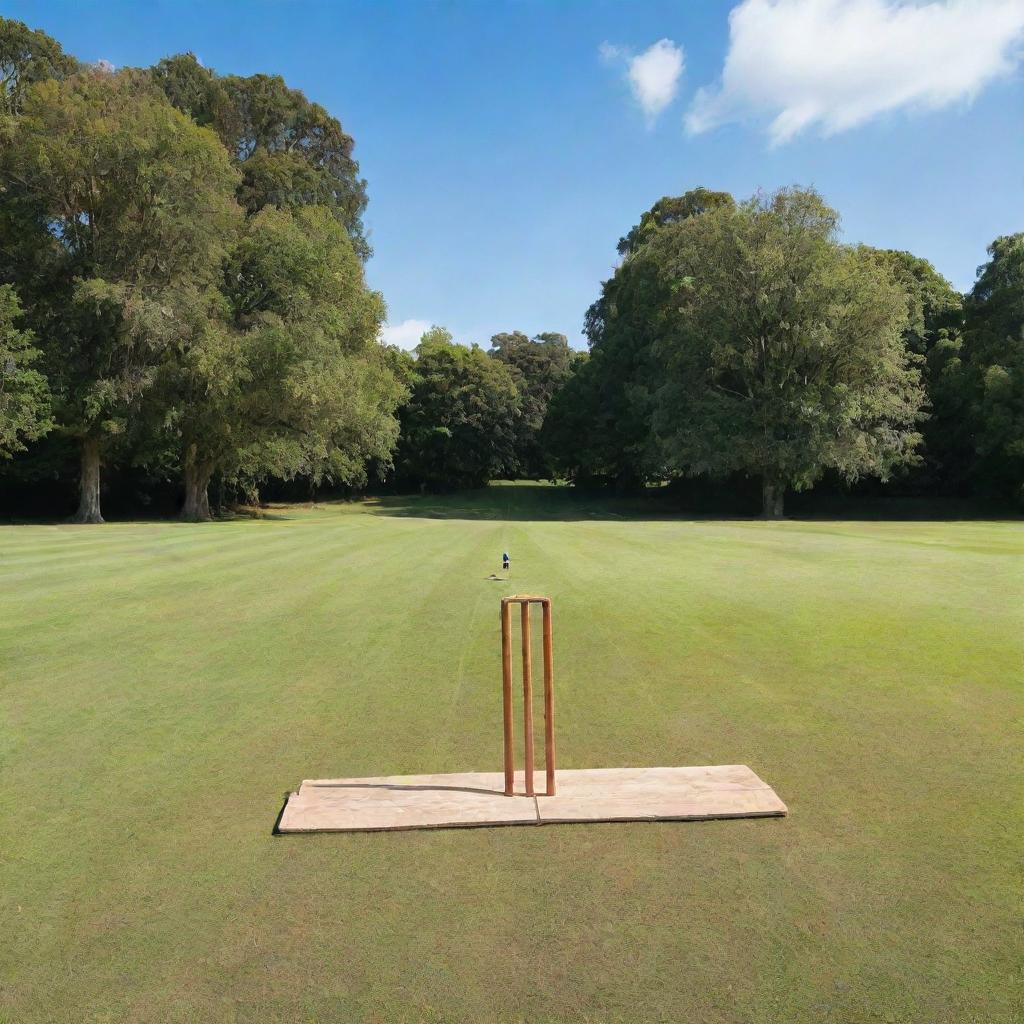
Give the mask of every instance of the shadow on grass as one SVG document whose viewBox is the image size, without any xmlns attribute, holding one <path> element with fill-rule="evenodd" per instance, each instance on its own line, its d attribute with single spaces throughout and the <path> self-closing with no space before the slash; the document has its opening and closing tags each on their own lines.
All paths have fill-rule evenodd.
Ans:
<svg viewBox="0 0 1024 1024">
<path fill-rule="evenodd" d="M 688 500 L 666 487 L 650 488 L 638 496 L 622 497 L 589 493 L 570 486 L 520 482 L 495 484 L 489 487 L 443 495 L 400 495 L 365 498 L 366 512 L 379 516 L 447 520 L 539 521 L 655 521 L 674 520 L 713 521 L 748 521 L 761 519 L 743 500 L 707 502 Z M 798 521 L 987 521 L 1022 522 L 1024 518 L 1001 507 L 970 500 L 903 497 L 869 497 L 810 493 L 788 497 L 786 519 Z"/>
<path fill-rule="evenodd" d="M 209 528 L 231 523 L 259 521 L 270 523 L 301 521 L 308 512 L 342 506 L 358 507 L 365 514 L 386 517 L 464 521 L 581 522 L 649 521 L 742 522 L 761 520 L 750 494 L 721 492 L 707 496 L 698 492 L 683 494 L 671 487 L 650 487 L 640 494 L 628 497 L 592 492 L 567 485 L 520 481 L 495 483 L 485 488 L 438 495 L 387 495 L 340 501 L 328 499 L 311 502 L 273 503 L 260 507 L 238 507 L 204 523 L 184 523 L 175 517 L 138 515 L 107 519 L 108 525 L 185 525 Z M 847 495 L 831 491 L 788 495 L 785 518 L 792 521 L 821 522 L 848 521 L 879 522 L 1024 522 L 1024 516 L 1004 506 L 973 499 Z M 0 516 L 0 526 L 36 525 L 74 526 L 67 517 L 35 518 Z"/>
<path fill-rule="evenodd" d="M 441 495 L 398 495 L 373 497 L 365 499 L 365 508 L 371 515 L 446 520 L 548 521 L 632 521 L 676 518 L 685 511 L 656 490 L 634 497 L 620 497 L 588 493 L 567 485 L 510 483 Z"/>
<path fill-rule="evenodd" d="M 147 515 L 134 514 L 121 518 L 116 515 L 105 516 L 103 524 L 86 524 L 76 523 L 69 517 L 0 517 L 0 526 L 6 527 L 27 526 L 72 526 L 85 530 L 101 530 L 107 526 L 153 525 L 198 526 L 209 528 L 224 524 L 265 520 L 287 522 L 295 521 L 298 517 L 286 513 L 288 506 L 275 506 L 271 509 L 261 509 L 257 511 L 227 512 L 215 515 L 212 519 L 198 522 L 182 520 L 175 516 Z"/>
</svg>

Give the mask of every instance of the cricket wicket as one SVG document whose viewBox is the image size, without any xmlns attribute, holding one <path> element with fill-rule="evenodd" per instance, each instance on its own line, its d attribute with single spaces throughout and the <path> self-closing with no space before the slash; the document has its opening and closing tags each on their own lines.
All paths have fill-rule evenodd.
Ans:
<svg viewBox="0 0 1024 1024">
<path fill-rule="evenodd" d="M 555 796 L 555 750 L 554 727 L 553 659 L 551 602 L 548 597 L 516 595 L 501 599 L 505 795 L 514 795 L 514 761 L 512 671 L 512 604 L 519 604 L 521 611 L 521 640 L 524 704 L 525 786 L 526 795 L 534 796 L 534 739 L 532 693 L 532 659 L 530 609 L 531 604 L 540 604 L 542 609 L 543 635 L 544 703 L 546 795 Z"/>
</svg>

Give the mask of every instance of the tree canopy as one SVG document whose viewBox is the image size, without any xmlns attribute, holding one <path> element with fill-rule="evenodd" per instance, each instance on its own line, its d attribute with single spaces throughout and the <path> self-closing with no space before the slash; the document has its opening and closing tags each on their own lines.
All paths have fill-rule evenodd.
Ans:
<svg viewBox="0 0 1024 1024">
<path fill-rule="evenodd" d="M 378 339 L 384 300 L 365 285 L 362 264 L 368 252 L 360 220 L 367 200 L 350 139 L 335 118 L 275 75 L 217 76 L 189 54 L 168 58 L 149 70 L 80 66 L 44 34 L 0 18 L 0 284 L 0 327 L 4 354 L 2 450 L 10 455 L 53 425 L 81 451 L 79 522 L 100 522 L 101 465 L 127 460 L 182 474 L 189 519 L 209 516 L 207 486 L 213 474 L 249 487 L 270 475 L 360 483 L 370 466 L 387 470 L 397 434 L 396 405 L 405 394 Z"/>
<path fill-rule="evenodd" d="M 398 432 L 394 409 L 403 393 L 376 339 L 385 310 L 380 295 L 365 288 L 361 263 L 344 228 L 322 206 L 289 211 L 266 208 L 250 219 L 227 261 L 222 292 L 196 337 L 166 363 L 159 400 L 164 425 L 178 440 L 186 479 L 185 519 L 209 517 L 207 487 L 214 471 L 253 483 L 269 475 L 287 479 L 301 473 L 315 480 L 326 478 L 347 483 L 363 482 L 368 460 L 386 466 Z"/>
<path fill-rule="evenodd" d="M 729 195 L 701 190 L 655 204 L 620 246 L 625 258 L 586 317 L 592 355 L 553 403 L 547 432 L 563 467 L 578 478 L 608 477 L 624 488 L 646 479 L 678 475 L 721 476 L 739 472 L 762 479 L 764 514 L 781 514 L 784 490 L 809 486 L 829 468 L 851 480 L 867 474 L 883 477 L 916 460 L 923 395 L 919 357 L 908 346 L 910 307 L 917 315 L 913 326 L 925 337 L 924 301 L 897 281 L 892 258 L 837 243 L 838 216 L 812 191 L 789 189 L 736 204 Z M 911 267 L 907 276 L 933 284 L 920 267 Z M 926 304 L 930 317 L 940 301 Z"/>
<path fill-rule="evenodd" d="M 491 479 L 504 476 L 515 467 L 517 422 L 521 414 L 521 400 L 512 369 L 503 361 L 489 357 L 483 349 L 455 344 L 449 331 L 437 326 L 424 333 L 409 371 L 411 395 L 400 411 L 401 430 L 395 465 L 401 479 L 427 489 L 446 489 L 481 486 Z"/>
<path fill-rule="evenodd" d="M 586 312 L 585 329 L 590 346 L 590 358 L 567 382 L 566 393 L 555 398 L 545 433 L 555 465 L 570 478 L 589 482 L 608 481 L 621 491 L 633 490 L 647 479 L 664 476 L 665 470 L 651 430 L 652 393 L 660 379 L 652 348 L 658 332 L 652 313 L 671 299 L 671 292 L 651 261 L 639 258 L 644 249 L 671 226 L 716 209 L 732 210 L 736 203 L 729 194 L 698 188 L 681 196 L 661 198 L 618 245 L 624 259 L 612 277 L 603 283 L 600 296 Z"/>
<path fill-rule="evenodd" d="M 32 84 L 52 79 L 62 79 L 78 70 L 78 62 L 64 51 L 58 42 L 43 32 L 31 29 L 22 22 L 11 19 L 0 18 L 0 115 L 14 115 L 20 112 L 25 93 Z"/>
<path fill-rule="evenodd" d="M 239 217 L 233 194 L 237 176 L 216 138 L 169 105 L 160 93 L 139 83 L 136 76 L 85 69 L 64 80 L 48 80 L 32 85 L 25 94 L 20 115 L 9 124 L 0 160 L 0 177 L 6 194 L 0 246 L 10 255 L 12 275 L 31 304 L 30 320 L 45 356 L 42 362 L 55 397 L 55 416 L 61 429 L 80 440 L 83 460 L 79 520 L 100 521 L 99 474 L 105 446 L 125 432 L 130 411 L 137 409 L 167 348 L 191 332 L 205 288 L 216 283 Z"/>
<path fill-rule="evenodd" d="M 639 258 L 650 264 L 672 299 L 651 313 L 658 324 L 654 352 L 666 380 L 655 393 L 654 427 L 669 466 L 688 474 L 743 472 L 763 479 L 765 515 L 781 514 L 784 489 L 809 487 L 829 468 L 852 480 L 869 473 L 885 479 L 894 469 L 914 461 L 920 435 L 916 428 L 924 398 L 918 367 L 902 336 L 907 324 L 907 297 L 888 270 L 856 249 L 837 244 L 838 215 L 812 191 L 789 189 L 679 222 L 660 233 Z"/>
<path fill-rule="evenodd" d="M 731 194 L 699 187 L 678 196 L 666 196 L 661 198 L 619 242 L 617 247 L 620 255 L 627 256 L 651 240 L 661 229 L 691 217 L 717 209 L 734 209 L 736 204 Z"/>
<path fill-rule="evenodd" d="M 978 279 L 966 302 L 964 337 L 965 373 L 971 424 L 974 430 L 975 446 L 990 488 L 1024 499 L 1024 236 L 1023 232 L 996 239 L 988 249 L 990 259 L 979 270 Z"/>
<path fill-rule="evenodd" d="M 550 477 L 553 473 L 552 462 L 542 442 L 541 432 L 551 399 L 568 378 L 573 355 L 565 335 L 552 332 L 541 333 L 531 339 L 520 331 L 492 335 L 489 354 L 510 367 L 520 395 L 521 407 L 516 430 L 514 468 L 518 475 L 534 479 Z"/>
<path fill-rule="evenodd" d="M 359 167 L 353 156 L 354 142 L 337 119 L 298 90 L 289 88 L 281 76 L 259 74 L 251 76 L 220 76 L 201 65 L 192 53 L 162 59 L 151 71 L 153 80 L 174 106 L 216 132 L 242 173 L 237 192 L 239 203 L 250 216 L 266 206 L 288 209 L 313 205 L 326 206 L 348 231 L 356 252 L 364 260 L 370 253 L 361 221 L 367 202 L 365 181 L 359 177 Z"/>
<path fill-rule="evenodd" d="M 11 285 L 0 285 L 0 458 L 10 458 L 13 452 L 26 450 L 26 442 L 35 440 L 46 434 L 51 427 L 50 406 L 51 400 L 47 378 L 34 367 L 42 354 L 33 345 L 33 337 L 30 332 L 19 329 L 17 325 L 22 313 L 20 303 Z"/>
</svg>

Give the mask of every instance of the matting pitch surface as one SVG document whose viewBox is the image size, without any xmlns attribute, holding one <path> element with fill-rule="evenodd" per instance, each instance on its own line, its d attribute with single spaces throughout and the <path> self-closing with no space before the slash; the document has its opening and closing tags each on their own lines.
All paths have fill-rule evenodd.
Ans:
<svg viewBox="0 0 1024 1024">
<path fill-rule="evenodd" d="M 555 796 L 544 796 L 544 772 L 535 773 L 535 796 L 525 796 L 522 772 L 516 774 L 515 796 L 504 796 L 504 774 L 496 772 L 311 780 L 303 781 L 298 791 L 290 796 L 277 826 L 280 833 L 361 831 L 586 822 L 678 820 L 782 816 L 788 811 L 775 792 L 745 765 L 557 770 Z"/>
</svg>

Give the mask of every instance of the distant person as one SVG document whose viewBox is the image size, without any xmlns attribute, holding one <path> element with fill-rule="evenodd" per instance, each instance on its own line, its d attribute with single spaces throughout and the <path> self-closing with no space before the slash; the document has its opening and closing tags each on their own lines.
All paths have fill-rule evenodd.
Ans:
<svg viewBox="0 0 1024 1024">
<path fill-rule="evenodd" d="M 508 553 L 504 552 L 502 556 L 502 567 L 503 571 L 508 571 L 510 567 L 510 557 Z"/>
</svg>

